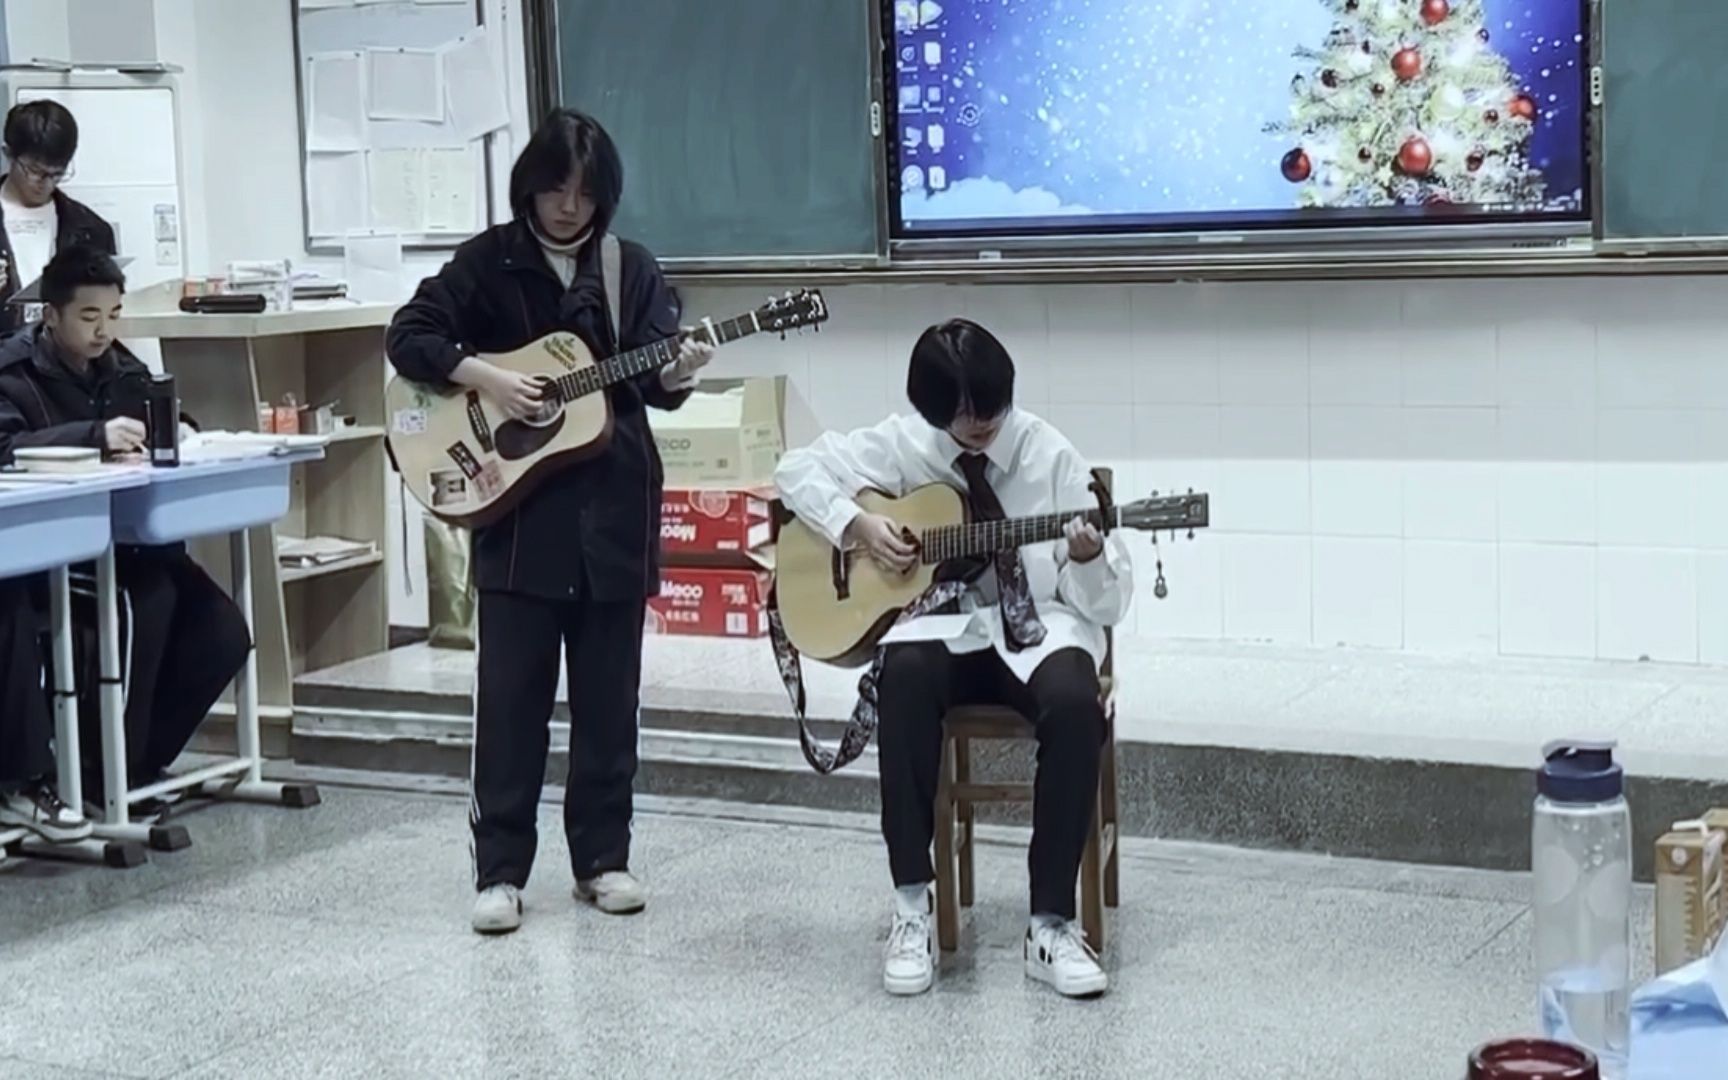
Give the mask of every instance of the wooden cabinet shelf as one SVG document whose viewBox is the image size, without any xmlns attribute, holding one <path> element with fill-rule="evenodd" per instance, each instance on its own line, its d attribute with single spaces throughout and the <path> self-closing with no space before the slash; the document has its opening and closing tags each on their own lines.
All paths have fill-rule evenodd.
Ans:
<svg viewBox="0 0 1728 1080">
<path fill-rule="evenodd" d="M 293 679 L 299 674 L 386 651 L 388 644 L 388 559 L 392 546 L 387 514 L 389 471 L 386 448 L 384 330 L 394 312 L 394 305 L 326 305 L 287 312 L 240 316 L 186 314 L 178 311 L 179 281 L 130 294 L 117 332 L 125 338 L 160 340 L 164 368 L 174 375 L 186 409 L 210 429 L 257 431 L 259 402 L 276 403 L 291 393 L 296 401 L 317 404 L 334 401 L 356 424 L 335 433 L 324 460 L 293 469 L 290 510 L 275 526 L 254 530 L 251 537 L 260 703 L 266 717 L 291 714 Z M 276 554 L 277 531 L 296 537 L 329 536 L 374 544 L 373 554 L 320 567 L 282 568 Z M 226 541 L 194 545 L 193 554 L 226 588 L 229 578 Z"/>
</svg>

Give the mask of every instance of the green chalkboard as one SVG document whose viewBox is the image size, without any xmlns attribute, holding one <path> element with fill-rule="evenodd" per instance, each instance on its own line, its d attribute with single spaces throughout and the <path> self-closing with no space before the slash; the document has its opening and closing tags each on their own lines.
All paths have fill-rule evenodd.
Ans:
<svg viewBox="0 0 1728 1080">
<path fill-rule="evenodd" d="M 617 141 L 626 167 L 625 194 L 616 229 L 668 261 L 772 263 L 788 260 L 866 261 L 881 250 L 879 152 L 872 124 L 874 60 L 872 0 L 557 0 L 557 87 L 561 103 L 595 114 Z"/>
<path fill-rule="evenodd" d="M 1728 3 L 1723 0 L 1601 0 L 1600 42 L 1603 98 L 1601 152 L 1601 237 L 1609 241 L 1654 241 L 1650 246 L 1728 248 L 1728 188 L 1720 171 L 1728 160 Z"/>
</svg>

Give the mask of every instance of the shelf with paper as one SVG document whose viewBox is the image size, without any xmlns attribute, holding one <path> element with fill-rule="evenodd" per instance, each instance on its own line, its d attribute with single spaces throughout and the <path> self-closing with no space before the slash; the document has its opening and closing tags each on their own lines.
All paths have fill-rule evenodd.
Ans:
<svg viewBox="0 0 1728 1080">
<path fill-rule="evenodd" d="M 388 645 L 388 463 L 384 440 L 385 330 L 396 306 L 387 304 L 320 305 L 315 309 L 242 316 L 188 315 L 177 312 L 178 282 L 128 301 L 122 335 L 160 338 L 164 369 L 175 375 L 184 409 L 209 430 L 256 431 L 259 402 L 337 403 L 338 411 L 354 418 L 354 426 L 335 432 L 323 463 L 294 469 L 289 512 L 272 527 L 252 534 L 253 591 L 261 705 L 287 713 L 293 709 L 292 679 L 298 673 L 382 652 Z M 370 546 L 368 558 L 302 573 L 278 565 L 278 537 L 338 537 Z M 228 581 L 228 558 L 220 546 L 194 545 L 194 554 L 222 584 Z M 266 727 L 278 722 L 265 712 Z"/>
</svg>

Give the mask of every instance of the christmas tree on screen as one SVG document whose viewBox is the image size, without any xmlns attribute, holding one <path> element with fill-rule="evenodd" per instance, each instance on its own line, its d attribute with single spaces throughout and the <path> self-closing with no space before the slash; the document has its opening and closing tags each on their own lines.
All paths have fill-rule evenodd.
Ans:
<svg viewBox="0 0 1728 1080">
<path fill-rule="evenodd" d="M 1542 205 L 1544 182 L 1528 156 L 1538 106 L 1517 82 L 1506 60 L 1493 50 L 1481 0 L 1320 0 L 1335 12 L 1335 24 L 1321 47 L 1298 49 L 1297 56 L 1312 66 L 1293 80 L 1292 120 L 1268 126 L 1268 131 L 1293 136 L 1294 146 L 1282 157 L 1281 170 L 1286 179 L 1299 186 L 1302 206 L 1339 208 L 1454 204 L 1530 208 Z"/>
</svg>

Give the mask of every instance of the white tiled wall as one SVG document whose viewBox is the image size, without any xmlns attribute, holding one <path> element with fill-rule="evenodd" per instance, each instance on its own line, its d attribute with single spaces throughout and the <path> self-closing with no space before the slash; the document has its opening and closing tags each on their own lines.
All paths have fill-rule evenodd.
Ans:
<svg viewBox="0 0 1728 1080">
<path fill-rule="evenodd" d="M 918 332 L 938 318 L 964 314 L 995 329 L 1020 365 L 1020 403 L 1059 424 L 1089 456 L 1116 467 L 1121 493 L 1191 487 L 1212 492 L 1214 528 L 1195 541 L 1162 545 L 1170 598 L 1152 599 L 1153 549 L 1137 539 L 1140 591 L 1132 626 L 1139 634 L 1467 653 L 1728 663 L 1728 278 L 1028 287 L 854 286 L 825 289 L 834 317 L 821 335 L 732 346 L 716 364 L 725 373 L 789 374 L 827 428 L 869 424 L 903 403 L 904 361 Z M 688 289 L 687 310 L 718 316 L 754 305 L 759 290 Z"/>
</svg>

